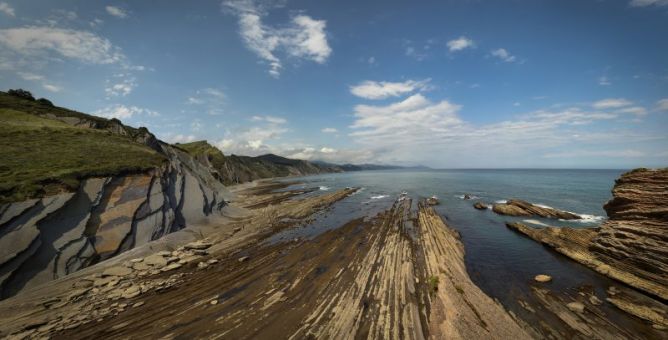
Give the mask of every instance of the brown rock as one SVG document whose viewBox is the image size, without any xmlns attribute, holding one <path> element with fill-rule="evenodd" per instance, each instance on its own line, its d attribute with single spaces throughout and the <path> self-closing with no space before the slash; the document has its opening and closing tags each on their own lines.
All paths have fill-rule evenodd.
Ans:
<svg viewBox="0 0 668 340">
<path fill-rule="evenodd" d="M 485 204 L 481 202 L 477 202 L 472 206 L 476 209 L 480 210 L 484 210 L 488 209 L 488 206 Z"/>
<path fill-rule="evenodd" d="M 538 274 L 540 275 L 536 275 L 534 279 L 535 279 L 535 281 L 543 283 L 550 282 L 552 279 L 552 277 L 548 275 L 542 274 Z"/>
<path fill-rule="evenodd" d="M 579 302 L 572 302 L 567 304 L 568 309 L 569 309 L 574 312 L 581 313 L 583 313 L 585 309 L 585 305 Z"/>
<path fill-rule="evenodd" d="M 104 270 L 102 274 L 104 276 L 117 276 L 122 277 L 130 274 L 133 270 L 130 268 L 123 266 L 114 266 L 116 267 L 111 267 Z"/>
<path fill-rule="evenodd" d="M 144 258 L 144 263 L 159 268 L 164 266 L 167 265 L 167 261 L 162 255 L 158 254 L 154 254 Z"/>
<path fill-rule="evenodd" d="M 580 216 L 572 213 L 556 209 L 543 207 L 532 204 L 525 201 L 515 199 L 511 199 L 505 203 L 499 204 L 495 204 L 493 207 L 493 211 L 499 214 L 513 216 L 535 216 L 547 218 L 552 218 L 568 220 L 580 219 Z"/>
</svg>

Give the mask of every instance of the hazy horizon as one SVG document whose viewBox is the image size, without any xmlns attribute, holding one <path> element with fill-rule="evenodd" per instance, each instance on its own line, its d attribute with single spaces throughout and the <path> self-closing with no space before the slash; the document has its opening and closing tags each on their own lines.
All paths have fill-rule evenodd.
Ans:
<svg viewBox="0 0 668 340">
<path fill-rule="evenodd" d="M 234 0 L 186 2 L 110 1 L 102 3 L 85 1 L 0 0 L 0 77 L 4 90 L 21 87 L 53 101 L 56 105 L 110 118 L 117 118 L 130 126 L 144 126 L 168 143 L 207 140 L 227 154 L 254 155 L 272 153 L 286 157 L 337 163 L 425 166 L 435 169 L 624 169 L 668 166 L 668 2 L 663 0 L 501 1 L 492 3 L 468 1 L 435 1 L 416 4 L 402 1 L 371 2 Z"/>
</svg>

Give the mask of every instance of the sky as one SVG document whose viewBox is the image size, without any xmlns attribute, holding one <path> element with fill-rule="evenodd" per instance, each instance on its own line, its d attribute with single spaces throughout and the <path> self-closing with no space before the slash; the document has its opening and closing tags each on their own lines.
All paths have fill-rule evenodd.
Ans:
<svg viewBox="0 0 668 340">
<path fill-rule="evenodd" d="M 668 0 L 363 1 L 297 0 L 153 1 L 143 0 L 83 1 L 0 0 L 0 89 L 24 88 L 61 106 L 122 121 L 130 126 L 146 126 L 161 139 L 173 143 L 206 139 L 227 154 L 255 155 L 273 153 L 288 157 L 343 163 L 422 165 L 438 168 L 623 168 L 668 166 Z"/>
</svg>

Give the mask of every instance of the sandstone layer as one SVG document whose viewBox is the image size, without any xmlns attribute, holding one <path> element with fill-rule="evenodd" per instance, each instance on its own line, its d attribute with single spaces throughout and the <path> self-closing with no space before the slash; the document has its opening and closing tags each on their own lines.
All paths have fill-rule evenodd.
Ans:
<svg viewBox="0 0 668 340">
<path fill-rule="evenodd" d="M 557 209 L 535 205 L 528 202 L 516 199 L 511 199 L 505 203 L 493 204 L 493 211 L 498 214 L 512 216 L 532 216 L 569 220 L 580 219 L 581 217 L 575 214 Z"/>
</svg>

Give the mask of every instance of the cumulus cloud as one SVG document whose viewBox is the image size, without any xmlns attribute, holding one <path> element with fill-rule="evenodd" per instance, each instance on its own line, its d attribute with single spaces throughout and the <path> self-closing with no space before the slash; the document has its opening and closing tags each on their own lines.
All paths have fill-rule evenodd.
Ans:
<svg viewBox="0 0 668 340">
<path fill-rule="evenodd" d="M 15 10 L 12 6 L 5 2 L 0 2 L 0 12 L 8 16 L 15 17 Z"/>
<path fill-rule="evenodd" d="M 633 7 L 639 7 L 658 6 L 668 6 L 668 0 L 633 0 L 628 4 Z"/>
<path fill-rule="evenodd" d="M 592 107 L 596 109 L 606 109 L 619 108 L 632 105 L 633 103 L 625 99 L 621 98 L 607 98 L 609 99 L 604 99 L 596 102 L 592 104 Z"/>
<path fill-rule="evenodd" d="M 287 120 L 283 118 L 279 117 L 271 116 L 254 116 L 250 119 L 253 121 L 263 121 L 274 124 L 283 124 L 287 123 Z"/>
<path fill-rule="evenodd" d="M 349 136 L 361 149 L 369 150 L 374 157 L 371 161 L 383 163 L 394 163 L 405 162 L 415 164 L 425 162 L 439 166 L 519 166 L 546 166 L 538 160 L 547 153 L 553 156 L 542 160 L 557 158 L 554 154 L 568 149 L 579 150 L 595 150 L 603 146 L 614 149 L 617 142 L 622 141 L 624 149 L 633 144 L 659 140 L 667 138 L 650 133 L 637 133 L 622 129 L 602 129 L 601 122 L 617 122 L 620 114 L 577 107 L 533 111 L 507 120 L 486 124 L 476 124 L 460 116 L 461 106 L 446 100 L 432 101 L 420 94 L 414 94 L 406 99 L 385 105 L 356 105 L 353 111 L 355 119 L 350 127 L 354 130 Z M 605 107 L 620 105 L 607 103 Z"/>
<path fill-rule="evenodd" d="M 451 40 L 447 42 L 447 46 L 450 52 L 454 52 L 463 50 L 467 48 L 471 48 L 475 46 L 474 41 L 464 36 L 459 37 L 459 38 Z"/>
<path fill-rule="evenodd" d="M 29 81 L 33 81 L 41 83 L 42 87 L 48 91 L 53 92 L 59 92 L 63 89 L 62 88 L 49 82 L 44 76 L 28 72 L 18 72 L 17 74 L 23 79 Z"/>
<path fill-rule="evenodd" d="M 284 27 L 272 27 L 261 22 L 267 11 L 266 6 L 261 6 L 250 0 L 230 0 L 223 2 L 223 9 L 238 16 L 241 37 L 248 48 L 270 65 L 269 73 L 276 78 L 280 75 L 283 64 L 279 54 L 283 53 L 290 57 L 298 59 L 310 60 L 320 64 L 324 63 L 332 52 L 327 40 L 326 20 L 317 20 L 304 14 L 299 14 L 292 17 L 290 23 Z"/>
<path fill-rule="evenodd" d="M 662 111 L 668 111 L 668 98 L 666 98 L 658 100 L 656 104 L 658 109 Z"/>
<path fill-rule="evenodd" d="M 125 10 L 119 7 L 109 5 L 111 6 L 106 6 L 105 9 L 108 14 L 118 18 L 124 19 L 124 18 L 128 17 L 128 12 Z"/>
<path fill-rule="evenodd" d="M 115 97 L 124 97 L 130 94 L 137 86 L 136 79 L 131 76 L 123 74 L 119 74 L 117 78 L 126 78 L 119 81 L 120 82 L 115 82 L 110 84 L 105 88 L 105 92 L 108 98 Z"/>
<path fill-rule="evenodd" d="M 638 116 L 643 116 L 647 114 L 647 110 L 643 107 L 638 106 L 634 106 L 632 107 L 628 107 L 617 110 L 616 112 L 621 113 L 632 114 Z"/>
<path fill-rule="evenodd" d="M 20 28 L 0 29 L 0 44 L 17 53 L 27 56 L 43 56 L 48 53 L 54 53 L 58 56 L 77 60 L 93 64 L 111 64 L 123 61 L 124 55 L 110 41 L 91 32 L 50 27 L 37 27 L 30 26 Z"/>
<path fill-rule="evenodd" d="M 426 79 L 421 81 L 409 80 L 404 82 L 364 81 L 356 85 L 350 87 L 350 92 L 356 96 L 367 99 L 384 99 L 390 97 L 394 97 L 420 90 L 425 89 L 430 79 Z"/>
<path fill-rule="evenodd" d="M 226 95 L 222 90 L 215 88 L 202 88 L 204 89 L 197 90 L 194 95 L 189 96 L 186 100 L 187 104 L 198 106 L 202 106 L 206 112 L 210 115 L 219 115 L 223 113 L 222 108 L 224 104 L 226 99 Z"/>
<path fill-rule="evenodd" d="M 114 104 L 116 105 L 111 105 L 93 112 L 93 115 L 99 116 L 107 118 L 114 118 L 122 120 L 131 118 L 138 115 L 144 115 L 152 117 L 160 115 L 158 112 L 135 106 L 128 106 L 120 104 Z"/>
<path fill-rule="evenodd" d="M 491 55 L 498 58 L 503 61 L 506 62 L 512 62 L 516 61 L 516 57 L 510 54 L 507 50 L 503 48 L 501 48 L 491 51 Z"/>
</svg>

